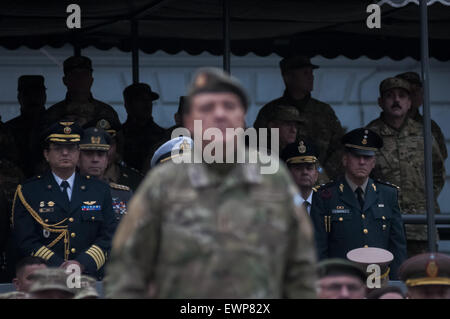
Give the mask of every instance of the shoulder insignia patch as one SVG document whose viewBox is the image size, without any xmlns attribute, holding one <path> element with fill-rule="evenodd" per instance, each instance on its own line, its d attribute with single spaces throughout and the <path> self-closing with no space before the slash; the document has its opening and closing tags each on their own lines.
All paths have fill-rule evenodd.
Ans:
<svg viewBox="0 0 450 319">
<path fill-rule="evenodd" d="M 385 181 L 375 180 L 376 183 L 377 181 L 377 183 L 385 185 L 396 188 L 398 190 L 400 190 L 400 187 L 396 185 L 386 181 L 385 183 Z"/>
<path fill-rule="evenodd" d="M 130 191 L 130 187 L 124 185 L 118 184 L 111 182 L 109 184 L 111 188 L 117 189 L 121 190 Z"/>
</svg>

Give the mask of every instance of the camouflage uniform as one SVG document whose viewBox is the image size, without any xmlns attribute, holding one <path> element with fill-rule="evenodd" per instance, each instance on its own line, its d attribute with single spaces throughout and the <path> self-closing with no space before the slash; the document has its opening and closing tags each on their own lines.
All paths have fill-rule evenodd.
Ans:
<svg viewBox="0 0 450 319">
<path fill-rule="evenodd" d="M 407 214 L 426 214 L 425 178 L 424 157 L 424 146 L 423 125 L 407 117 L 406 121 L 401 128 L 397 130 L 389 126 L 383 119 L 383 112 L 381 117 L 369 123 L 367 127 L 379 134 L 383 139 L 384 145 L 377 153 L 377 160 L 376 165 L 372 173 L 374 178 L 379 179 L 386 180 L 400 187 L 399 198 L 399 202 L 402 213 Z M 439 213 L 439 207 L 436 199 L 441 191 L 445 182 L 445 166 L 438 146 L 434 140 L 432 147 L 433 167 L 433 175 L 436 213 Z M 405 225 L 407 239 L 417 241 L 427 241 L 427 225 L 409 225 Z"/>
<path fill-rule="evenodd" d="M 309 95 L 301 100 L 295 100 L 290 97 L 286 90 L 282 97 L 272 101 L 261 108 L 253 127 L 257 129 L 267 126 L 272 109 L 280 105 L 293 105 L 298 109 L 302 123 L 299 125 L 298 134 L 299 139 L 312 138 L 314 137 L 314 141 L 319 150 L 319 161 L 330 179 L 334 179 L 343 172 L 341 165 L 342 149 L 340 140 L 345 132 L 330 105 L 322 102 L 313 98 Z M 321 178 L 320 182 L 327 182 Z"/>
<path fill-rule="evenodd" d="M 438 147 L 445 162 L 446 158 L 447 160 L 448 154 L 445 138 L 438 124 L 433 120 L 431 120 L 431 131 L 434 138 L 437 143 Z M 416 110 L 415 114 L 411 113 L 410 117 L 417 122 L 423 125 L 423 116 Z"/>
<path fill-rule="evenodd" d="M 153 168 L 129 205 L 129 213 L 122 221 L 115 236 L 111 262 L 108 266 L 105 280 L 106 296 L 114 298 L 278 298 L 284 297 L 297 298 L 315 298 L 315 255 L 311 222 L 300 204 L 298 192 L 283 165 L 275 175 L 260 175 L 260 164 L 232 164 L 227 175 L 219 173 L 219 169 L 227 168 L 227 164 L 212 166 L 205 164 L 177 164 L 169 161 Z"/>
</svg>

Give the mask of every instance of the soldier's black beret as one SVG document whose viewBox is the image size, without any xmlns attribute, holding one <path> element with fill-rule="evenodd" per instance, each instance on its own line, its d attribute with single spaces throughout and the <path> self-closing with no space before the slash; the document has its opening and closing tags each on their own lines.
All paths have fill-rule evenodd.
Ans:
<svg viewBox="0 0 450 319">
<path fill-rule="evenodd" d="M 32 88 L 38 88 L 45 89 L 44 81 L 44 77 L 40 75 L 23 75 L 19 77 L 18 82 L 18 91 L 21 91 L 25 89 Z"/>
<path fill-rule="evenodd" d="M 145 83 L 135 83 L 126 87 L 123 92 L 124 98 L 126 101 L 136 95 L 144 93 L 149 95 L 152 101 L 155 100 L 159 99 L 159 94 L 156 94 L 158 93 L 152 91 L 151 86 Z"/>
<path fill-rule="evenodd" d="M 359 128 L 349 132 L 343 136 L 341 142 L 345 146 L 346 150 L 359 155 L 370 156 L 374 156 L 376 151 L 383 146 L 383 140 L 378 134 L 371 130 L 366 128 Z"/>
</svg>

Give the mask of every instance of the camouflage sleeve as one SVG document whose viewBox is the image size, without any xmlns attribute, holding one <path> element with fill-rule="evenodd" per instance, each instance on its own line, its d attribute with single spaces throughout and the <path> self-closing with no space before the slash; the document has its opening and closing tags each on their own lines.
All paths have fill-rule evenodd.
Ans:
<svg viewBox="0 0 450 319">
<path fill-rule="evenodd" d="M 290 242 L 288 250 L 286 273 L 284 280 L 283 295 L 286 298 L 316 298 L 316 293 L 315 289 L 316 281 L 316 255 L 314 246 L 313 231 L 312 224 L 306 211 L 300 203 L 300 196 L 296 187 L 292 183 L 289 187 L 289 195 L 292 199 L 289 205 L 289 209 L 293 211 L 294 213 L 290 231 Z"/>
<path fill-rule="evenodd" d="M 339 176 L 343 174 L 342 159 L 343 150 L 341 142 L 341 139 L 345 132 L 339 120 L 330 106 L 330 113 L 328 114 L 329 120 L 328 118 L 329 129 L 332 133 L 331 134 L 331 138 L 329 142 L 329 147 L 327 151 L 326 155 L 322 162 L 322 166 L 323 166 L 328 176 L 331 180 L 335 180 Z"/>
<path fill-rule="evenodd" d="M 446 172 L 443 158 L 440 152 L 438 145 L 435 140 L 433 140 L 432 151 L 433 178 L 433 188 L 435 196 L 435 198 L 437 198 L 442 190 L 443 187 L 445 183 Z"/>
<path fill-rule="evenodd" d="M 437 123 L 433 120 L 431 122 L 431 127 L 433 136 L 435 139 L 439 147 L 442 157 L 444 161 L 447 159 L 448 155 L 445 138 L 440 128 Z"/>
<path fill-rule="evenodd" d="M 145 298 L 149 297 L 149 289 L 151 280 L 154 270 L 153 263 L 156 257 L 159 238 L 160 221 L 158 207 L 159 197 L 158 192 L 159 188 L 157 178 L 154 178 L 154 174 L 149 174 L 130 202 L 128 212 L 122 220 L 113 239 L 111 258 L 106 268 L 105 285 L 105 296 L 108 298 Z"/>
</svg>

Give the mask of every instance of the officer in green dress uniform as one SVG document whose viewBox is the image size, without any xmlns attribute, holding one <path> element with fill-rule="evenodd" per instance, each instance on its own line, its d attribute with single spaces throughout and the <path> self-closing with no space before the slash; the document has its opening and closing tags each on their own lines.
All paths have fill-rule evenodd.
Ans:
<svg viewBox="0 0 450 319">
<path fill-rule="evenodd" d="M 391 280 L 396 278 L 399 265 L 406 259 L 406 242 L 404 232 L 404 228 L 398 203 L 398 190 L 396 186 L 371 179 L 369 176 L 375 164 L 375 151 L 383 146 L 383 142 L 379 135 L 368 129 L 360 128 L 345 134 L 342 140 L 345 150 L 342 160 L 345 171 L 345 175 L 337 180 L 321 186 L 313 196 L 311 215 L 314 225 L 319 259 L 334 258 L 345 258 L 347 253 L 353 249 L 363 247 L 376 247 L 386 249 L 394 255 L 390 275 Z"/>
</svg>

